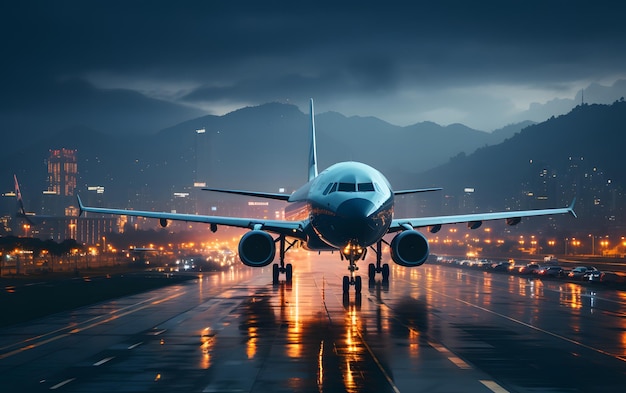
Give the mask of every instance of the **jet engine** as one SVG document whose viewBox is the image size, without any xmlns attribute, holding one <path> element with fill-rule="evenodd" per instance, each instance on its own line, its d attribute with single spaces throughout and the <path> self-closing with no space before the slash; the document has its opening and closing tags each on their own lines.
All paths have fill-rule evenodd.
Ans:
<svg viewBox="0 0 626 393">
<path fill-rule="evenodd" d="M 394 237 L 391 243 L 391 255 L 392 259 L 396 264 L 407 267 L 413 267 L 422 265 L 425 262 L 429 255 L 429 247 L 428 240 L 419 232 L 415 230 L 405 230 Z"/>
<path fill-rule="evenodd" d="M 264 231 L 260 230 L 253 230 L 246 233 L 241 239 L 239 243 L 238 250 L 241 261 L 247 266 L 256 267 L 261 267 L 266 266 L 272 262 L 275 256 L 275 251 L 276 249 L 274 240 L 271 235 Z"/>
</svg>

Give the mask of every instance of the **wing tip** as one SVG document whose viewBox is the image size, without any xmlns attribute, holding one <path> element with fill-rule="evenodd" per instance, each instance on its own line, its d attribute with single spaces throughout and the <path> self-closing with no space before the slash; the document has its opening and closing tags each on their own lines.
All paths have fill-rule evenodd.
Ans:
<svg viewBox="0 0 626 393">
<path fill-rule="evenodd" d="M 577 214 L 575 213 L 574 208 L 576 200 L 576 198 L 575 196 L 567 209 L 570 214 L 575 218 L 577 218 Z"/>
<path fill-rule="evenodd" d="M 79 195 L 78 194 L 76 195 L 79 209 L 79 216 L 83 216 L 82 215 L 84 211 L 84 206 Z"/>
</svg>

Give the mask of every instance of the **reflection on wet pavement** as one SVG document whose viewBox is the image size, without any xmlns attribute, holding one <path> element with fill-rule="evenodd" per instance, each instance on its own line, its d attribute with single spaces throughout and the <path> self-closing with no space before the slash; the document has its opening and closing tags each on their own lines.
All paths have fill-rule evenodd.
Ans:
<svg viewBox="0 0 626 393">
<path fill-rule="evenodd" d="M 345 268 L 326 255 L 300 261 L 291 284 L 281 282 L 272 286 L 269 269 L 242 269 L 218 274 L 202 274 L 196 281 L 105 303 L 44 319 L 36 324 L 0 330 L 0 384 L 9 391 L 61 390 L 68 392 L 124 391 L 283 392 L 299 391 L 332 392 L 411 392 L 454 391 L 473 392 L 551 390 L 612 391 L 626 375 L 626 297 L 618 292 L 588 288 L 573 284 L 552 282 L 431 265 L 411 269 L 394 266 L 390 283 L 370 282 L 360 295 L 342 293 L 341 280 Z M 571 370 L 584 369 L 601 378 L 590 379 Z M 536 373 L 549 368 L 551 373 Z"/>
</svg>

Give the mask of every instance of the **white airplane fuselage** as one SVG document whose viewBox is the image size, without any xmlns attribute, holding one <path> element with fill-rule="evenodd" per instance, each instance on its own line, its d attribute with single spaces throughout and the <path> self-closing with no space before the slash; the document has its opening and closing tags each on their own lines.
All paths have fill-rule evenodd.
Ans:
<svg viewBox="0 0 626 393">
<path fill-rule="evenodd" d="M 290 203 L 285 210 L 285 215 L 288 220 L 307 220 L 305 248 L 312 250 L 324 250 L 343 249 L 348 246 L 365 248 L 377 242 L 387 233 L 393 217 L 394 195 L 387 179 L 377 170 L 365 164 L 357 162 L 341 162 L 326 169 L 311 181 L 296 191 L 289 199 Z"/>
</svg>

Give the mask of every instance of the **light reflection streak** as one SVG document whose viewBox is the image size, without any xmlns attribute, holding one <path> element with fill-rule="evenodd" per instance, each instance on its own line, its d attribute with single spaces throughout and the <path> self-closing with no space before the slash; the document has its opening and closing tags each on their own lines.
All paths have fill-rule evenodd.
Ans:
<svg viewBox="0 0 626 393">
<path fill-rule="evenodd" d="M 199 302 L 202 303 L 203 299 L 203 283 L 204 279 L 205 279 L 203 274 L 201 274 L 198 276 L 198 280 Z"/>
<path fill-rule="evenodd" d="M 348 392 L 355 392 L 359 391 L 359 386 L 355 383 L 354 374 L 359 369 L 352 366 L 357 366 L 363 357 L 363 347 L 359 343 L 359 329 L 361 328 L 360 321 L 357 316 L 356 305 L 351 304 L 346 315 L 346 333 L 344 358 L 345 362 L 345 368 L 343 371 L 344 385 Z"/>
<path fill-rule="evenodd" d="M 490 306 L 492 301 L 492 279 L 490 274 L 486 272 L 483 275 L 483 279 L 481 285 L 483 286 L 482 291 L 484 295 L 483 300 L 483 305 L 488 306 Z"/>
<path fill-rule="evenodd" d="M 253 359 L 256 354 L 257 348 L 257 342 L 258 338 L 257 336 L 258 332 L 257 331 L 257 327 L 253 326 L 249 326 L 248 329 L 248 339 L 246 347 L 246 351 L 247 357 L 249 360 Z"/>
<path fill-rule="evenodd" d="M 288 329 L 287 333 L 288 337 L 287 355 L 292 358 L 300 358 L 302 355 L 302 346 L 301 327 L 300 314 L 299 281 L 295 275 L 291 285 L 295 287 L 295 300 L 291 295 L 287 302 L 285 290 L 289 284 L 285 284 L 281 289 L 281 318 L 284 322 L 286 319 L 284 313 L 285 309 L 289 311 L 289 319 L 292 323 L 288 323 Z M 294 304 L 295 301 L 295 306 L 287 308 L 287 304 Z"/>
<path fill-rule="evenodd" d="M 320 347 L 318 355 L 318 370 L 317 377 L 318 391 L 321 392 L 323 391 L 322 386 L 323 388 L 324 376 L 323 362 L 324 348 L 324 341 L 323 339 L 320 343 Z"/>
<path fill-rule="evenodd" d="M 417 357 L 419 354 L 419 343 L 420 333 L 415 329 L 410 328 L 412 329 L 409 329 L 409 350 L 411 357 Z"/>
<path fill-rule="evenodd" d="M 215 337 L 213 333 L 211 333 L 210 328 L 205 328 L 201 337 L 201 350 L 202 354 L 201 359 L 200 368 L 206 370 L 211 366 L 211 351 L 214 345 Z"/>
<path fill-rule="evenodd" d="M 560 295 L 560 303 L 573 309 L 581 309 L 583 305 L 582 302 L 582 289 L 579 285 L 568 283 L 559 287 Z"/>
<path fill-rule="evenodd" d="M 620 355 L 624 357 L 626 357 L 626 322 L 623 318 L 621 321 L 622 322 L 620 338 L 619 343 L 620 341 L 621 346 L 621 350 Z"/>
</svg>

